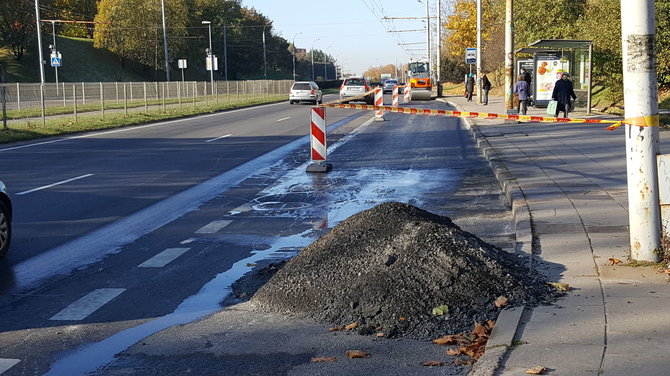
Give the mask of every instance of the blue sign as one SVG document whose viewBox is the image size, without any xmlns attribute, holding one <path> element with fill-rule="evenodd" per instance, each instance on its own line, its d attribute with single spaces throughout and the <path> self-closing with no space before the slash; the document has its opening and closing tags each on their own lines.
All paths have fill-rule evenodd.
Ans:
<svg viewBox="0 0 670 376">
<path fill-rule="evenodd" d="M 465 56 L 466 64 L 476 64 L 477 50 L 476 48 L 466 48 L 466 52 Z"/>
<path fill-rule="evenodd" d="M 54 67 L 60 67 L 61 65 L 61 58 L 59 57 L 51 57 L 51 66 Z"/>
</svg>

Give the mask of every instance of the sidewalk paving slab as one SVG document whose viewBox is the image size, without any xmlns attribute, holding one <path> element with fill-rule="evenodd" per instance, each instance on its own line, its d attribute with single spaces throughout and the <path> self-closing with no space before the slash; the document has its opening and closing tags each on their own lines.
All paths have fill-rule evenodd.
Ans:
<svg viewBox="0 0 670 376">
<path fill-rule="evenodd" d="M 526 370 L 536 366 L 549 367 L 548 375 L 572 376 L 599 375 L 668 375 L 670 328 L 663 323 L 670 321 L 668 277 L 653 267 L 611 266 L 610 257 L 628 262 L 629 246 L 627 179 L 624 128 L 609 132 L 601 124 L 581 124 L 523 123 L 475 118 L 466 120 L 476 142 L 494 170 L 516 213 L 528 212 L 534 245 L 523 249 L 532 253 L 532 264 L 551 281 L 570 284 L 570 290 L 553 305 L 526 309 L 522 316 L 501 315 L 496 325 L 517 328 L 512 340 L 497 338 L 495 330 L 490 341 L 498 345 L 506 343 L 506 352 L 496 347 L 479 360 L 485 367 L 475 366 L 470 375 L 526 375 Z M 461 111 L 505 114 L 505 107 L 502 98 L 490 97 L 488 107 L 455 96 L 442 99 L 448 106 Z M 528 115 L 544 116 L 544 109 L 529 108 Z M 670 144 L 661 129 L 661 146 Z M 570 117 L 587 117 L 584 113 L 577 112 Z M 594 114 L 588 117 L 613 117 Z M 492 371 L 490 364 L 499 364 Z"/>
</svg>

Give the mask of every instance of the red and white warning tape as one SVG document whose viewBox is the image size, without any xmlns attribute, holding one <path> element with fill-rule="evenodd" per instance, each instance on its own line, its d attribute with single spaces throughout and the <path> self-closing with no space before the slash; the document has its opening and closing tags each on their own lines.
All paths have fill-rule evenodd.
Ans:
<svg viewBox="0 0 670 376">
<path fill-rule="evenodd" d="M 453 117 L 464 118 L 497 119 L 510 120 L 524 122 L 561 123 L 585 123 L 612 124 L 604 129 L 613 130 L 624 124 L 644 127 L 659 126 L 659 115 L 654 115 L 618 120 L 588 119 L 551 117 L 524 115 L 513 115 L 477 112 L 438 110 L 418 108 L 390 106 L 379 106 L 352 104 L 346 104 L 324 103 L 322 107 L 355 109 L 382 112 L 386 111 L 391 112 L 415 115 Z"/>
</svg>

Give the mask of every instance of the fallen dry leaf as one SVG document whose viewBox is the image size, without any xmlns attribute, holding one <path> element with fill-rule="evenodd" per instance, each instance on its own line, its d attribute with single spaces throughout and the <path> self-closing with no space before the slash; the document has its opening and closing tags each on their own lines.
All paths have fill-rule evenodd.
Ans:
<svg viewBox="0 0 670 376">
<path fill-rule="evenodd" d="M 335 327 L 329 328 L 330 333 L 331 332 L 344 330 L 344 326 L 339 326 L 341 327 Z"/>
<path fill-rule="evenodd" d="M 400 321 L 404 321 L 408 319 L 407 318 L 402 316 L 400 317 L 399 318 Z"/>
<path fill-rule="evenodd" d="M 367 352 L 362 350 L 349 350 L 346 352 L 346 356 L 353 359 L 354 358 L 368 358 L 370 357 L 370 353 Z"/>
<path fill-rule="evenodd" d="M 336 357 L 312 357 L 310 361 L 311 363 L 326 362 L 334 362 L 336 361 Z"/>
<path fill-rule="evenodd" d="M 500 308 L 505 307 L 508 303 L 508 298 L 504 297 L 505 296 L 501 296 L 497 298 L 494 303 L 495 307 Z"/>
<path fill-rule="evenodd" d="M 456 335 L 447 335 L 434 340 L 432 342 L 439 345 L 452 345 L 461 344 L 469 342 L 469 341 L 464 335 L 460 334 Z"/>
<path fill-rule="evenodd" d="M 376 333 L 376 337 L 383 337 L 386 335 L 383 333 Z"/>
<path fill-rule="evenodd" d="M 490 329 L 486 327 L 486 326 L 479 323 L 478 322 L 472 332 L 473 335 L 480 338 L 488 338 L 489 333 Z"/>
<path fill-rule="evenodd" d="M 449 349 L 446 354 L 450 356 L 456 356 L 461 355 L 461 353 L 460 349 L 456 348 L 454 349 Z"/>
<path fill-rule="evenodd" d="M 549 370 L 545 367 L 541 366 L 537 366 L 530 369 L 526 370 L 526 374 L 539 375 L 544 375 Z"/>
<path fill-rule="evenodd" d="M 494 320 L 487 320 L 485 323 L 488 328 L 492 330 L 495 325 L 496 321 Z"/>
<path fill-rule="evenodd" d="M 442 362 L 436 361 L 430 361 L 423 363 L 422 366 L 431 366 L 429 367 L 436 366 L 442 366 L 443 364 Z"/>
<path fill-rule="evenodd" d="M 615 258 L 609 258 L 610 264 L 610 266 L 616 265 L 621 263 L 623 262 L 619 259 Z"/>
<path fill-rule="evenodd" d="M 350 324 L 345 326 L 345 329 L 348 330 L 352 330 L 358 327 L 358 324 L 356 323 L 352 323 Z"/>
<path fill-rule="evenodd" d="M 553 286 L 557 289 L 561 291 L 567 292 L 570 288 L 569 284 L 565 283 L 559 283 L 551 282 L 547 282 L 548 284 Z"/>
<path fill-rule="evenodd" d="M 379 331 L 383 330 L 383 326 L 379 326 L 375 328 L 375 331 Z"/>
</svg>

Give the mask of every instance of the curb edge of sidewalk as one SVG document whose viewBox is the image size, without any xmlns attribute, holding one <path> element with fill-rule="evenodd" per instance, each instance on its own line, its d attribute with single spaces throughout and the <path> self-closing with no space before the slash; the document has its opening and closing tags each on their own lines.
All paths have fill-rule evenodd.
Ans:
<svg viewBox="0 0 670 376">
<path fill-rule="evenodd" d="M 476 124 L 472 119 L 464 118 L 465 123 L 481 153 L 487 160 L 511 206 L 515 229 L 516 245 L 516 252 L 525 254 L 532 257 L 532 245 L 533 241 L 530 210 L 525 197 L 519 185 Z M 523 306 L 501 311 L 495 326 L 487 343 L 485 353 L 473 366 L 468 376 L 494 376 L 501 365 L 501 361 L 506 355 L 512 346 L 517 331 L 527 310 Z M 436 100 L 464 111 L 462 106 L 443 98 Z"/>
</svg>

